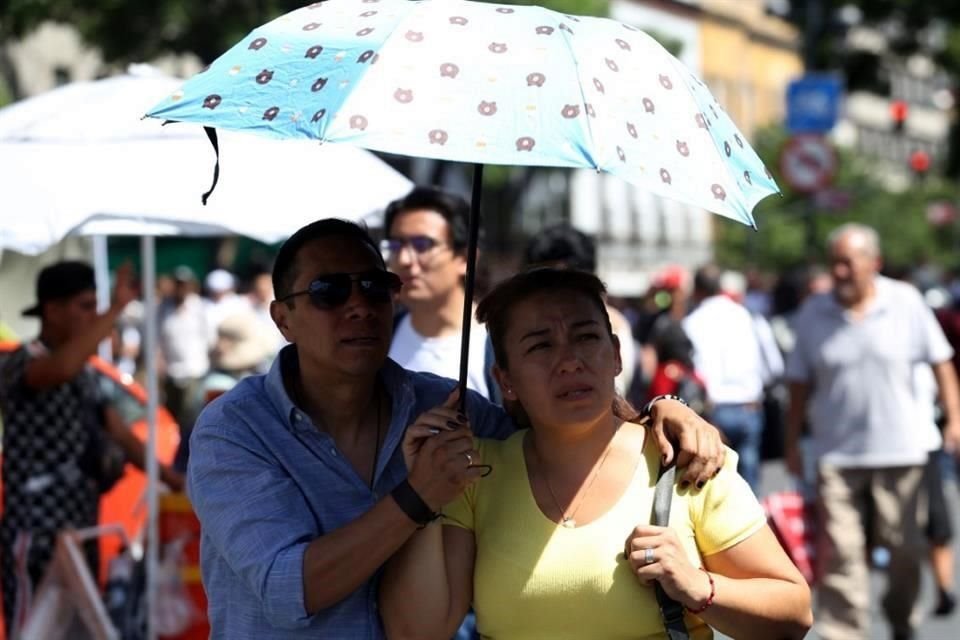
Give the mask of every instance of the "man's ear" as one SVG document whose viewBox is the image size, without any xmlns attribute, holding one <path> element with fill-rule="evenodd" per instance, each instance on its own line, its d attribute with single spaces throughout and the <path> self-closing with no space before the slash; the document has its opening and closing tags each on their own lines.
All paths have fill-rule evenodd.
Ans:
<svg viewBox="0 0 960 640">
<path fill-rule="evenodd" d="M 502 369 L 497 365 L 495 364 L 492 369 L 494 377 L 500 387 L 502 395 L 505 399 L 515 401 L 517 398 L 516 394 L 511 383 L 509 373 Z"/>
<path fill-rule="evenodd" d="M 288 316 L 290 309 L 287 303 L 275 300 L 270 302 L 270 314 L 273 321 L 280 332 L 288 342 L 294 342 L 292 334 L 288 325 Z"/>
</svg>

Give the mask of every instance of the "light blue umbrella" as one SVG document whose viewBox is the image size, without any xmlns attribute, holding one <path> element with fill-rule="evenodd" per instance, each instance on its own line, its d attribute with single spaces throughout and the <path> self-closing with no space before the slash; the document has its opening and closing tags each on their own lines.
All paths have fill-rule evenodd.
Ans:
<svg viewBox="0 0 960 640">
<path fill-rule="evenodd" d="M 659 195 L 689 203 L 755 227 L 751 209 L 763 198 L 779 190 L 755 152 L 703 83 L 645 32 L 609 19 L 564 15 L 536 6 L 509 6 L 459 0 L 327 0 L 293 11 L 257 29 L 147 113 L 152 117 L 255 132 L 282 138 L 303 138 L 350 143 L 383 152 L 475 163 L 464 331 L 469 332 L 482 164 L 585 167 L 608 172 Z M 466 372 L 466 339 L 462 351 L 461 380 Z"/>
</svg>

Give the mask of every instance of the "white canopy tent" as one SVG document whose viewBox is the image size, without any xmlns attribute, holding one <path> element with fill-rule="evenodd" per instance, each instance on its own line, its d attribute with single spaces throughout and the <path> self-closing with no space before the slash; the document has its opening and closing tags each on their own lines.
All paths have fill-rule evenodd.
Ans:
<svg viewBox="0 0 960 640">
<path fill-rule="evenodd" d="M 409 190 L 411 182 L 369 152 L 349 146 L 271 140 L 242 134 L 221 135 L 221 178 L 207 206 L 201 205 L 201 194 L 209 188 L 215 157 L 205 136 L 194 127 L 191 136 L 156 137 L 125 142 L 86 143 L 0 142 L 0 209 L 4 223 L 0 227 L 0 246 L 33 255 L 72 233 L 117 235 L 139 229 L 138 224 L 150 223 L 152 235 L 243 235 L 269 243 L 276 242 L 306 223 L 322 217 L 335 216 L 376 222 L 376 213 L 392 198 Z"/>
<path fill-rule="evenodd" d="M 221 134 L 221 179 L 207 206 L 201 205 L 201 194 L 211 186 L 215 154 L 201 128 L 185 125 L 162 126 L 156 121 L 139 119 L 148 107 L 177 88 L 179 81 L 142 66 L 127 75 L 66 86 L 0 110 L 0 248 L 36 255 L 71 234 L 100 236 L 98 264 L 105 265 L 102 235 L 140 235 L 144 302 L 147 311 L 144 337 L 148 398 L 148 537 L 158 541 L 158 469 L 155 452 L 158 385 L 155 358 L 157 344 L 154 235 L 243 235 L 269 243 L 280 241 L 304 224 L 327 216 L 374 223 L 383 205 L 411 190 L 411 182 L 368 151 L 348 146 L 273 140 L 241 134 Z M 147 546 L 148 638 L 156 638 L 153 618 L 158 558 L 157 543 Z"/>
</svg>

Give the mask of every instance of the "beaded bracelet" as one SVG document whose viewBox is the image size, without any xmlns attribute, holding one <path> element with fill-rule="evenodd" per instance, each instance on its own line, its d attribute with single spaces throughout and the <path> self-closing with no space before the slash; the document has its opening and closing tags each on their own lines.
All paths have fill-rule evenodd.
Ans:
<svg viewBox="0 0 960 640">
<path fill-rule="evenodd" d="M 662 394 L 664 395 L 659 395 L 653 398 L 641 408 L 640 416 L 643 421 L 649 420 L 654 404 L 661 400 L 674 400 L 679 402 L 685 406 L 688 406 L 686 402 L 679 396 L 671 394 Z"/>
<path fill-rule="evenodd" d="M 710 593 L 704 604 L 700 607 L 696 609 L 687 608 L 688 611 L 693 614 L 699 614 L 703 612 L 712 605 L 715 597 L 715 585 L 714 580 L 710 573 L 706 571 L 703 567 L 699 568 L 707 575 L 710 586 Z"/>
</svg>

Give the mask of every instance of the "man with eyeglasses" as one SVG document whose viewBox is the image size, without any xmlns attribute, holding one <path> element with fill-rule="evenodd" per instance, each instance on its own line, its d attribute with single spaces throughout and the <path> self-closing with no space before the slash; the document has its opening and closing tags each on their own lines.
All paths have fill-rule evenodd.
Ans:
<svg viewBox="0 0 960 640">
<path fill-rule="evenodd" d="M 393 323 L 393 297 L 401 290 L 402 280 L 388 271 L 378 247 L 363 228 L 348 222 L 329 219 L 313 223 L 294 233 L 280 249 L 272 272 L 276 299 L 271 305 L 271 317 L 290 344 L 281 350 L 268 375 L 247 377 L 203 411 L 193 432 L 188 470 L 188 492 L 201 525 L 201 570 L 208 599 L 211 636 L 214 640 L 329 638 L 374 639 L 384 638 L 377 610 L 377 587 L 382 564 L 419 528 L 437 520 L 440 509 L 483 473 L 480 456 L 473 448 L 473 436 L 505 437 L 515 428 L 501 408 L 468 391 L 464 416 L 455 408 L 454 381 L 429 374 L 409 372 L 387 358 Z M 653 433 L 665 451 L 664 424 L 681 444 L 680 463 L 690 462 L 687 480 L 704 481 L 723 461 L 718 433 L 680 403 L 666 399 L 652 407 Z M 408 472 L 400 444 L 407 427 L 414 424 L 432 434 Z"/>
<path fill-rule="evenodd" d="M 406 369 L 431 373 L 454 379 L 459 378 L 460 340 L 463 324 L 464 284 L 469 204 L 458 196 L 432 187 L 416 187 L 407 196 L 391 203 L 386 210 L 384 220 L 385 239 L 381 242 L 381 249 L 390 268 L 404 281 L 398 300 L 406 311 L 397 322 L 389 356 Z M 474 322 L 471 329 L 467 386 L 488 399 L 497 388 L 490 372 L 493 363 L 485 326 Z"/>
</svg>

